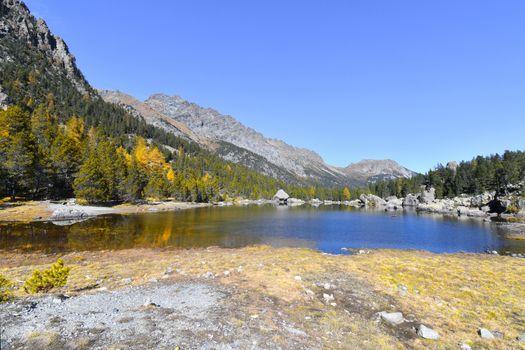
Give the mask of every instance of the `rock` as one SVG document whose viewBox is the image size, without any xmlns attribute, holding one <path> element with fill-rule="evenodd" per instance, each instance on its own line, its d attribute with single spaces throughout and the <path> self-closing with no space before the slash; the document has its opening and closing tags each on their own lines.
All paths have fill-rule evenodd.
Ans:
<svg viewBox="0 0 525 350">
<path fill-rule="evenodd" d="M 358 208 L 363 206 L 364 205 L 362 201 L 361 203 L 361 200 L 357 199 L 349 201 L 343 201 L 342 204 L 344 205 Z"/>
<path fill-rule="evenodd" d="M 516 338 L 517 341 L 520 342 L 525 342 L 525 332 L 523 333 Z"/>
<path fill-rule="evenodd" d="M 423 190 L 420 197 L 420 202 L 426 204 L 433 202 L 435 199 L 435 190 L 432 186 L 431 188 L 427 190 Z"/>
<path fill-rule="evenodd" d="M 434 330 L 422 324 L 417 328 L 417 334 L 421 337 L 426 339 L 437 340 L 439 339 L 439 334 Z"/>
<path fill-rule="evenodd" d="M 387 209 L 390 210 L 394 210 L 401 209 L 403 205 L 403 200 L 399 199 L 395 196 L 391 196 L 386 198 L 387 204 Z"/>
<path fill-rule="evenodd" d="M 459 206 L 468 207 L 471 205 L 471 197 L 464 195 L 460 195 L 462 196 L 455 197 L 453 198 L 454 204 L 455 206 Z"/>
<path fill-rule="evenodd" d="M 371 194 L 367 195 L 363 194 L 360 196 L 360 200 L 364 203 L 365 207 L 376 207 L 385 206 L 387 202 L 383 199 L 377 196 Z"/>
<path fill-rule="evenodd" d="M 333 295 L 334 294 L 331 294 L 323 293 L 323 299 L 324 299 L 326 303 L 328 303 L 334 300 L 335 299 Z"/>
<path fill-rule="evenodd" d="M 293 278 L 297 281 L 302 281 L 302 280 L 301 276 L 296 276 Z"/>
<path fill-rule="evenodd" d="M 54 221 L 69 220 L 75 220 L 82 219 L 88 217 L 88 214 L 83 210 L 79 208 L 69 207 L 62 207 L 55 210 L 50 217 L 50 220 Z"/>
<path fill-rule="evenodd" d="M 455 161 L 450 161 L 446 164 L 446 168 L 452 171 L 453 174 L 455 175 L 457 171 L 458 163 Z"/>
<path fill-rule="evenodd" d="M 492 332 L 491 332 L 487 329 L 483 328 L 479 328 L 481 329 L 478 329 L 478 333 L 481 338 L 486 339 L 495 339 L 495 337 Z"/>
<path fill-rule="evenodd" d="M 460 343 L 459 346 L 460 344 L 460 349 L 463 350 L 470 350 L 472 349 L 471 346 L 465 343 Z"/>
<path fill-rule="evenodd" d="M 401 296 L 405 296 L 408 292 L 408 288 L 405 286 L 401 284 L 400 284 L 397 286 L 398 292 Z"/>
<path fill-rule="evenodd" d="M 223 275 L 227 277 L 228 276 L 230 275 L 230 271 L 228 270 L 227 270 L 223 272 Z"/>
<path fill-rule="evenodd" d="M 378 313 L 379 317 L 383 320 L 391 324 L 392 325 L 396 325 L 400 324 L 404 322 L 404 318 L 402 313 L 400 312 L 392 312 L 390 313 L 388 312 L 383 311 Z"/>
<path fill-rule="evenodd" d="M 517 207 L 521 210 L 525 210 L 525 198 L 518 198 L 516 202 Z"/>
<path fill-rule="evenodd" d="M 165 271 L 164 272 L 165 275 L 169 275 L 173 273 L 173 268 L 171 267 L 167 267 Z"/>
<path fill-rule="evenodd" d="M 477 195 L 471 198 L 471 200 L 470 205 L 473 207 L 480 207 L 485 206 L 492 200 L 492 196 L 490 193 L 486 192 L 485 193 Z"/>
<path fill-rule="evenodd" d="M 123 280 L 122 278 L 122 283 L 125 284 L 131 284 L 132 282 L 132 278 L 124 278 Z"/>
<path fill-rule="evenodd" d="M 419 203 L 417 196 L 416 196 L 412 194 L 408 194 L 403 200 L 402 202 L 402 206 L 407 207 L 416 207 Z"/>
</svg>

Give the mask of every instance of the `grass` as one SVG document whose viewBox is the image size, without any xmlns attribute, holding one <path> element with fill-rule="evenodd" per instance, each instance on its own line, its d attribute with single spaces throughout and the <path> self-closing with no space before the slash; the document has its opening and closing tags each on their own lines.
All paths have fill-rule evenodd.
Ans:
<svg viewBox="0 0 525 350">
<path fill-rule="evenodd" d="M 394 349 L 406 346 L 419 349 L 434 348 L 438 349 L 457 348 L 459 343 L 468 343 L 475 349 L 525 349 L 525 344 L 519 344 L 514 339 L 525 330 L 525 259 L 477 254 L 435 254 L 417 251 L 379 250 L 367 254 L 350 256 L 331 256 L 307 249 L 275 248 L 258 246 L 239 249 L 225 249 L 217 248 L 186 250 L 137 249 L 132 250 L 71 253 L 62 257 L 71 270 L 67 286 L 62 289 L 70 293 L 96 286 L 112 289 L 128 286 L 126 279 L 131 277 L 133 286 L 143 284 L 153 279 L 188 279 L 201 278 L 206 272 L 218 275 L 213 281 L 245 290 L 254 295 L 273 298 L 283 305 L 288 317 L 319 335 L 320 341 L 336 348 Z M 417 320 L 437 330 L 442 338 L 437 343 L 412 336 L 407 336 L 396 342 L 399 336 L 389 329 L 382 329 L 372 320 L 371 313 L 390 306 L 406 315 L 413 314 Z M 20 286 L 34 269 L 41 268 L 56 260 L 57 256 L 34 253 L 23 254 L 0 252 L 0 273 Z M 333 307 L 322 302 L 322 291 L 318 284 L 333 280 L 338 286 L 335 292 L 337 306 Z M 476 332 L 480 326 L 505 333 L 502 340 L 481 340 Z M 407 294 L 400 295 L 398 285 L 406 286 Z M 17 287 L 13 293 L 19 297 L 25 294 Z M 173 274 L 164 274 L 167 267 L 173 268 Z M 310 327 L 307 317 L 317 320 Z M 252 312 L 257 315 L 256 307 Z"/>
</svg>

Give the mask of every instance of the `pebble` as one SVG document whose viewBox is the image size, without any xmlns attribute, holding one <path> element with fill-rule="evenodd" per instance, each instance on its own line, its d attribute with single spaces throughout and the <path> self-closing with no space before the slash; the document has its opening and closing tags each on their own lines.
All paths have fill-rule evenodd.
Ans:
<svg viewBox="0 0 525 350">
<path fill-rule="evenodd" d="M 223 272 L 224 276 L 229 276 L 230 275 L 230 271 L 228 270 L 227 270 Z"/>
</svg>

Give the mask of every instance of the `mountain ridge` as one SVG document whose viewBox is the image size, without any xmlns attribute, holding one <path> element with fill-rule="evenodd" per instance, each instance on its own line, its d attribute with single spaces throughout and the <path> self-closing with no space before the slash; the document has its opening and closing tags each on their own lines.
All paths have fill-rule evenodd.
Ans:
<svg viewBox="0 0 525 350">
<path fill-rule="evenodd" d="M 209 139 L 208 146 L 217 142 L 225 142 L 258 155 L 262 157 L 272 164 L 302 178 L 330 185 L 339 185 L 361 186 L 384 179 L 392 179 L 400 177 L 409 178 L 416 173 L 389 159 L 383 160 L 365 160 L 343 167 L 332 166 L 324 162 L 323 158 L 314 151 L 289 145 L 285 141 L 266 137 L 255 129 L 245 125 L 230 115 L 224 114 L 210 107 L 202 107 L 196 103 L 188 101 L 177 95 L 170 96 L 163 93 L 155 93 L 142 102 L 148 108 L 155 111 L 157 116 L 162 116 L 162 120 L 175 120 L 191 130 L 203 140 Z M 107 97 L 115 92 L 105 92 L 101 95 L 105 100 L 110 102 L 125 103 L 125 101 Z M 234 154 L 219 154 L 224 158 L 235 162 L 239 161 Z M 365 163 L 369 165 L 367 170 Z"/>
</svg>

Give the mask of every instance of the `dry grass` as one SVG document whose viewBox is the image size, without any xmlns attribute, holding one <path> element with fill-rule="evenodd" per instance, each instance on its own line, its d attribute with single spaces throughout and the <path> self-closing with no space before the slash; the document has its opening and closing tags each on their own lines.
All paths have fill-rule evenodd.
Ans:
<svg viewBox="0 0 525 350">
<path fill-rule="evenodd" d="M 31 221 L 40 220 L 40 218 L 48 218 L 52 212 L 47 208 L 47 204 L 43 202 L 35 201 L 11 202 L 6 198 L 0 200 L 0 221 L 14 221 L 27 222 Z"/>
<path fill-rule="evenodd" d="M 440 255 L 416 251 L 378 250 L 367 254 L 352 256 L 332 256 L 306 249 L 274 248 L 259 246 L 240 249 L 224 249 L 216 248 L 189 250 L 169 250 L 145 249 L 76 253 L 67 254 L 62 258 L 72 267 L 70 279 L 65 289 L 69 292 L 94 287 L 119 288 L 126 285 L 126 278 L 131 278 L 134 285 L 142 284 L 154 279 L 193 279 L 209 272 L 217 275 L 215 281 L 249 291 L 255 295 L 274 298 L 284 305 L 293 305 L 285 310 L 291 319 L 308 329 L 309 325 L 304 316 L 315 318 L 320 341 L 337 348 L 399 348 L 406 346 L 413 348 L 458 348 L 458 343 L 468 342 L 473 348 L 500 349 L 525 349 L 524 345 L 513 340 L 525 330 L 525 260 L 507 257 L 472 254 L 446 254 Z M 360 312 L 348 312 L 353 299 L 347 297 L 352 289 L 362 286 L 371 295 L 370 300 L 384 306 L 383 300 L 389 300 L 393 307 L 406 315 L 412 314 L 420 321 L 437 330 L 442 338 L 437 342 L 427 341 L 414 337 L 403 339 L 403 343 L 396 342 L 392 332 L 378 330 L 378 326 L 369 318 L 369 313 L 378 310 L 364 309 Z M 0 252 L 0 273 L 19 284 L 36 268 L 43 269 L 56 260 L 57 255 L 23 254 Z M 347 284 L 347 290 L 336 298 L 337 308 L 326 304 L 318 297 L 320 290 L 315 284 L 335 277 Z M 479 327 L 503 331 L 504 340 L 483 341 L 475 334 Z M 400 296 L 397 288 L 401 284 L 407 287 L 409 293 Z M 174 272 L 170 276 L 163 273 L 170 266 Z M 22 297 L 23 292 L 17 290 L 15 294 Z"/>
</svg>

